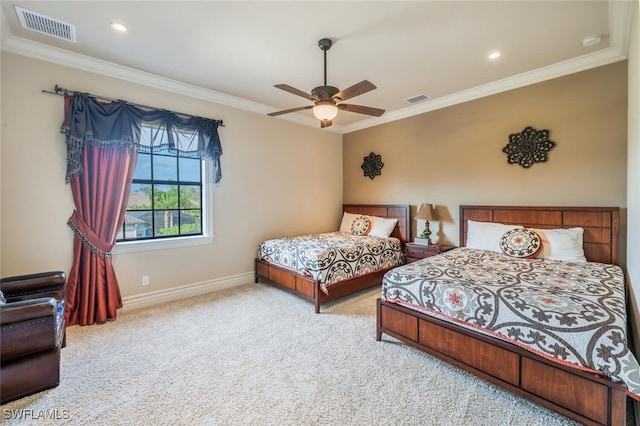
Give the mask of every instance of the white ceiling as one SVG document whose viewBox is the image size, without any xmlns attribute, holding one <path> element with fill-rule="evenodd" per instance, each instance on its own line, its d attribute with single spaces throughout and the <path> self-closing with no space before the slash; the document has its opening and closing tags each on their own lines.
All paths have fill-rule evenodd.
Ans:
<svg viewBox="0 0 640 426">
<path fill-rule="evenodd" d="M 626 59 L 630 18 L 635 0 L 587 1 L 510 1 L 287 1 L 2 1 L 2 49 L 153 85 L 261 113 L 308 105 L 312 102 L 273 87 L 282 82 L 308 93 L 323 82 L 323 54 L 316 43 L 325 36 L 335 42 L 327 55 L 327 84 L 343 89 L 366 78 L 378 88 L 346 102 L 385 109 L 387 113 L 378 118 L 342 110 L 329 130 L 345 133 L 555 77 Z M 13 4 L 76 26 L 77 42 L 72 43 L 21 28 Z M 319 127 L 310 110 L 274 117 Z M 581 40 L 593 34 L 603 34 L 602 42 L 585 48 Z M 403 99 L 426 93 L 431 99 L 412 106 Z M 129 32 L 119 33 L 109 27 L 112 20 L 126 24 Z M 491 62 L 487 55 L 497 49 L 503 56 Z"/>
</svg>

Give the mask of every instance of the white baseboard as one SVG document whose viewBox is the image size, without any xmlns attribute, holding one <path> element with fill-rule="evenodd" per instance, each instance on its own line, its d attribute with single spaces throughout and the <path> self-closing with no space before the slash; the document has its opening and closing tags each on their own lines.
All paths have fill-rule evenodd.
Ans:
<svg viewBox="0 0 640 426">
<path fill-rule="evenodd" d="M 253 282 L 255 276 L 253 272 L 197 283 L 189 284 L 181 286 L 123 298 L 123 307 L 120 311 L 133 310 L 156 305 L 172 301 L 200 295 L 220 290 L 247 284 Z"/>
</svg>

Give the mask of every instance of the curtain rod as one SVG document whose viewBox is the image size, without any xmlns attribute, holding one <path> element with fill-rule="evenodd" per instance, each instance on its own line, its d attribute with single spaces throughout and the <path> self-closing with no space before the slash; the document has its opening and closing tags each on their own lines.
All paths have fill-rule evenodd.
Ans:
<svg viewBox="0 0 640 426">
<path fill-rule="evenodd" d="M 113 102 L 121 101 L 133 106 L 148 109 L 160 109 L 158 108 L 144 105 L 107 97 L 88 94 L 90 96 L 97 99 Z M 60 87 L 56 84 L 54 88 L 54 91 L 42 90 L 43 93 L 47 93 L 62 96 L 69 94 L 84 93 Z M 169 110 L 165 110 L 172 113 L 189 117 L 204 119 L 208 119 L 210 118 L 196 116 L 191 114 L 181 113 Z M 220 127 L 225 127 L 222 120 L 215 120 Z"/>
</svg>

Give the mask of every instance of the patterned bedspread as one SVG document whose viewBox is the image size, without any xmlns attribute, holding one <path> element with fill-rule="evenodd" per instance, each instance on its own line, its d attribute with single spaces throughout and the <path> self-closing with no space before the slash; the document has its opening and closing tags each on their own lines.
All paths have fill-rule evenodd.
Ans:
<svg viewBox="0 0 640 426">
<path fill-rule="evenodd" d="M 585 370 L 598 372 L 627 385 L 629 395 L 640 400 L 640 365 L 627 347 L 624 279 L 622 270 L 618 266 L 593 262 L 573 263 L 534 259 L 519 259 L 487 251 L 464 248 L 458 248 L 442 254 L 396 268 L 386 273 L 382 285 L 382 299 L 457 323 L 516 344 L 548 359 Z"/>
<path fill-rule="evenodd" d="M 330 285 L 340 281 L 382 269 L 400 265 L 403 259 L 400 240 L 392 237 L 386 239 L 382 238 L 366 236 L 357 236 L 350 233 L 338 232 L 325 233 L 286 238 L 268 240 L 261 243 L 258 250 L 258 257 L 281 265 L 308 275 L 315 279 L 320 281 L 322 290 L 328 294 Z"/>
</svg>

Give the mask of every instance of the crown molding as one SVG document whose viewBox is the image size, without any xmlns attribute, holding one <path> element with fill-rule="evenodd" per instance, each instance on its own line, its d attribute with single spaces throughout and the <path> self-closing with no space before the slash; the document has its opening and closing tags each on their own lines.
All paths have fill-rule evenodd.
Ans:
<svg viewBox="0 0 640 426">
<path fill-rule="evenodd" d="M 638 1 L 631 1 L 609 0 L 609 25 L 610 33 L 609 35 L 610 47 L 620 52 L 623 56 L 628 57 L 628 51 L 630 38 L 632 29 L 633 13 L 638 5 Z"/>
<path fill-rule="evenodd" d="M 421 104 L 386 113 L 380 118 L 370 118 L 344 126 L 342 130 L 343 134 L 394 121 L 499 93 L 601 66 L 627 59 L 629 42 L 632 29 L 633 14 L 637 5 L 638 0 L 609 0 L 609 47 L 605 49 L 555 64 L 534 70 L 459 92 L 439 98 L 431 99 Z"/>
<path fill-rule="evenodd" d="M 3 42 L 1 50 L 89 72 L 127 81 L 192 97 L 254 112 L 267 111 L 267 106 L 211 90 L 181 82 L 149 73 L 69 51 L 13 36 Z"/>
<path fill-rule="evenodd" d="M 106 61 L 18 37 L 12 36 L 2 42 L 1 50 L 12 53 L 81 70 L 142 85 L 214 103 L 264 115 L 274 110 L 272 106 L 262 104 L 208 89 L 167 78 L 132 68 L 119 65 Z M 282 118 L 299 124 L 316 127 L 318 124 L 317 120 L 295 114 Z M 340 132 L 340 126 L 335 126 L 334 132 Z"/>
<path fill-rule="evenodd" d="M 382 117 L 374 117 L 344 125 L 335 125 L 323 130 L 344 134 L 421 114 L 465 102 L 507 91 L 626 59 L 628 55 L 628 48 L 633 16 L 636 6 L 634 1 L 609 0 L 609 47 L 605 49 L 572 59 L 438 98 L 431 99 L 420 104 L 385 113 Z M 263 115 L 274 110 L 274 107 L 240 98 L 120 65 L 17 37 L 12 36 L 2 41 L 1 50 L 94 73 L 174 93 Z M 318 128 L 317 120 L 298 114 L 290 114 L 279 118 L 287 121 Z"/>
<path fill-rule="evenodd" d="M 382 117 L 368 119 L 343 126 L 343 134 L 410 117 L 432 111 L 492 95 L 567 75 L 627 59 L 616 50 L 609 48 L 576 58 L 486 84 L 438 98 L 434 98 L 415 106 L 407 107 L 386 113 Z"/>
</svg>

